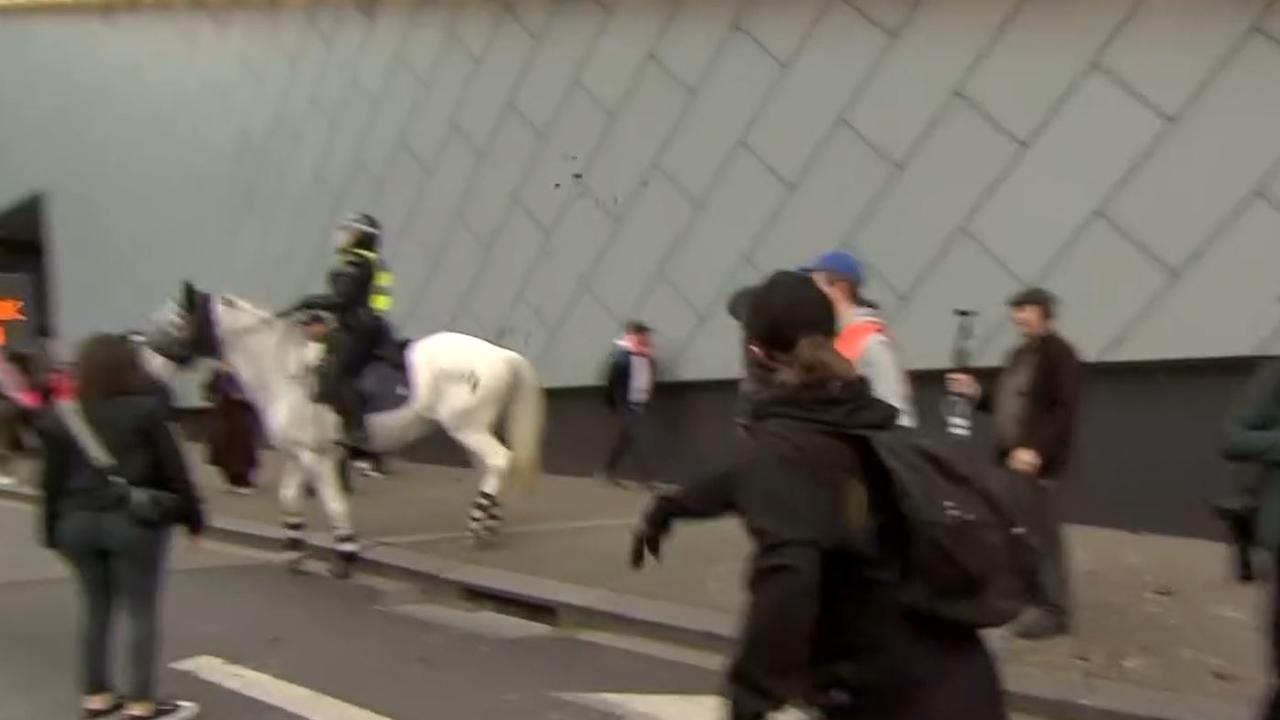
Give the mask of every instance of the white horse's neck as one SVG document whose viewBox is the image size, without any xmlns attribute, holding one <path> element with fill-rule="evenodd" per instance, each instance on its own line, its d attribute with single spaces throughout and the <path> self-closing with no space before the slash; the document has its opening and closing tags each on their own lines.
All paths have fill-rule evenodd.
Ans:
<svg viewBox="0 0 1280 720">
<path fill-rule="evenodd" d="M 285 404 L 307 399 L 306 387 L 295 377 L 291 376 L 290 369 L 297 366 L 306 350 L 308 341 L 285 320 L 271 315 L 239 301 L 230 304 L 219 302 L 213 304 L 214 324 L 218 334 L 224 360 L 230 365 L 249 400 L 265 415 L 273 409 Z"/>
<path fill-rule="evenodd" d="M 154 378 L 165 383 L 171 382 L 178 371 L 177 365 L 159 354 L 145 344 L 137 345 L 139 356 L 146 371 Z"/>
</svg>

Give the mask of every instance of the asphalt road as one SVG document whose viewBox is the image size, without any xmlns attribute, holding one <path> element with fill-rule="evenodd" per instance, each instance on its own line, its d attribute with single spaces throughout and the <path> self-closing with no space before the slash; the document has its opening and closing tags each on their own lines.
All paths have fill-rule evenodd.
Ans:
<svg viewBox="0 0 1280 720">
<path fill-rule="evenodd" d="M 718 720 L 723 715 L 714 694 L 719 684 L 718 658 L 619 637 L 570 634 L 506 616 L 432 604 L 411 587 L 380 580 L 341 583 L 318 574 L 290 575 L 269 555 L 212 545 L 196 549 L 177 541 L 166 590 L 161 693 L 197 701 L 205 708 L 201 718 L 236 720 L 596 720 Z M 58 556 L 34 545 L 32 510 L 0 502 L 0 720 L 28 720 L 78 717 L 76 643 L 79 598 Z"/>
<path fill-rule="evenodd" d="M 206 718 L 269 720 L 373 720 L 554 718 L 560 720 L 597 720 L 618 717 L 563 694 L 628 693 L 700 694 L 714 692 L 718 675 L 712 670 L 557 634 L 544 627 L 504 617 L 426 605 L 410 589 L 389 583 L 365 584 L 335 581 L 319 575 L 289 575 L 270 558 L 211 546 L 192 552 L 179 541 L 166 593 L 163 651 L 165 665 L 197 657 L 196 669 L 220 666 L 209 657 L 271 676 L 243 692 L 168 666 L 160 675 L 161 692 L 201 702 Z M 33 544 L 32 512 L 0 503 L 0 720 L 75 718 L 77 697 L 75 643 L 78 619 L 77 595 L 59 558 Z M 292 714 L 254 696 L 288 696 L 283 687 L 304 698 Z M 347 707 L 315 699 L 317 693 Z"/>
</svg>

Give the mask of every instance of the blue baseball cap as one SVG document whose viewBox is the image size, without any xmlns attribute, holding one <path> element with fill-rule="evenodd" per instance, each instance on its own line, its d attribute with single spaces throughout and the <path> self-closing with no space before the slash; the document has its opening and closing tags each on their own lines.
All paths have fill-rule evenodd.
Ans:
<svg viewBox="0 0 1280 720">
<path fill-rule="evenodd" d="M 825 272 L 855 283 L 861 283 L 863 276 L 860 263 L 851 253 L 841 250 L 834 250 L 823 254 L 807 265 L 799 269 L 802 273 Z"/>
</svg>

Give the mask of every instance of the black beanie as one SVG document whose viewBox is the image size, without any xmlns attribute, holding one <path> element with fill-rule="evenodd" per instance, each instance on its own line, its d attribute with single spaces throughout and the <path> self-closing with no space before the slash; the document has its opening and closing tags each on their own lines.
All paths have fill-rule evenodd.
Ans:
<svg viewBox="0 0 1280 720">
<path fill-rule="evenodd" d="M 801 339 L 812 336 L 833 337 L 835 333 L 835 314 L 831 302 L 808 275 L 792 271 L 779 271 L 752 290 L 746 305 L 744 329 L 748 338 L 766 349 L 784 353 L 792 351 Z"/>
</svg>

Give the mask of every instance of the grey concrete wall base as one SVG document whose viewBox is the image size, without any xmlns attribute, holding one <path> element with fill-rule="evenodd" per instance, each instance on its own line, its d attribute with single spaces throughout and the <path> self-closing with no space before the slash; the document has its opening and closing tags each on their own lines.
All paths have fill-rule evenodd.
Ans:
<svg viewBox="0 0 1280 720">
<path fill-rule="evenodd" d="M 358 568 L 361 572 L 410 582 L 428 591 L 563 627 L 599 629 L 627 633 L 721 653 L 729 652 L 734 642 L 735 622 L 729 615 L 449 560 L 374 542 L 365 550 Z M 1111 681 L 1005 666 L 1001 671 L 1012 710 L 1065 720 L 1251 720 L 1254 709 L 1211 699 L 1146 689 Z M 262 550 L 280 548 L 282 536 L 278 528 L 236 519 L 216 518 L 208 525 L 209 538 Z M 40 495 L 27 488 L 0 488 L 0 498 L 34 504 Z M 332 552 L 330 543 L 312 541 L 313 548 Z"/>
</svg>

